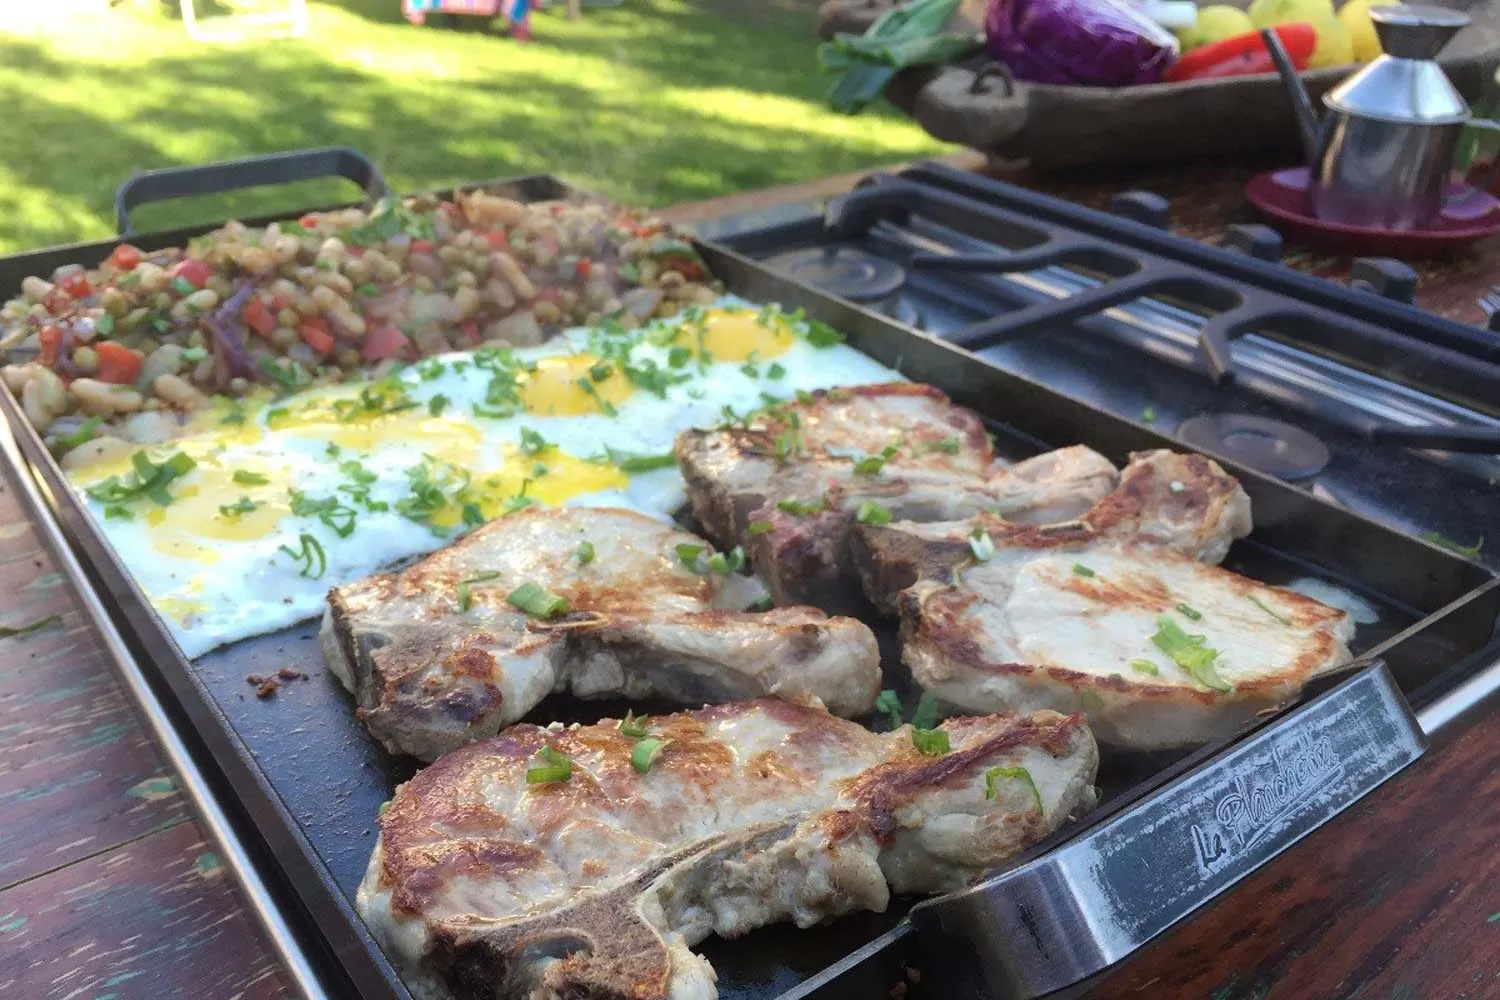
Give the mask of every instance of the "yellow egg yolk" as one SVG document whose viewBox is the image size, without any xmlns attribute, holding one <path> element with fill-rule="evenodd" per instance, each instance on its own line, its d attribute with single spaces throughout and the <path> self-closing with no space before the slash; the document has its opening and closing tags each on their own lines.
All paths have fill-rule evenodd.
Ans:
<svg viewBox="0 0 1500 1000">
<path fill-rule="evenodd" d="M 775 315 L 762 324 L 757 313 L 747 310 L 711 310 L 697 323 L 683 323 L 674 344 L 690 349 L 696 359 L 706 352 L 711 363 L 743 363 L 749 361 L 767 361 L 783 354 L 790 349 L 795 339 L 790 323 Z"/>
<path fill-rule="evenodd" d="M 425 405 L 409 405 L 400 394 L 384 392 L 377 386 L 366 386 L 359 391 L 346 390 L 303 395 L 290 405 L 268 409 L 266 417 L 267 426 L 274 430 L 288 430 L 300 435 L 328 441 L 343 449 L 361 452 L 371 452 L 392 441 L 421 445 L 426 452 L 438 454 L 458 464 L 468 464 L 476 458 L 484 434 L 479 428 L 458 416 L 433 416 Z"/>
<path fill-rule="evenodd" d="M 570 416 L 606 413 L 630 396 L 633 387 L 617 366 L 588 353 L 545 357 L 537 360 L 533 371 L 522 373 L 518 378 L 518 390 L 521 401 L 527 411 L 542 416 Z"/>
<path fill-rule="evenodd" d="M 501 466 L 472 474 L 468 484 L 428 520 L 437 528 L 448 529 L 461 525 L 464 505 L 475 504 L 486 521 L 526 506 L 526 499 L 542 507 L 557 506 L 576 496 L 609 489 L 622 489 L 628 486 L 629 478 L 612 464 L 583 460 L 554 448 L 546 448 L 534 454 L 526 454 L 515 448 L 507 448 Z"/>
</svg>

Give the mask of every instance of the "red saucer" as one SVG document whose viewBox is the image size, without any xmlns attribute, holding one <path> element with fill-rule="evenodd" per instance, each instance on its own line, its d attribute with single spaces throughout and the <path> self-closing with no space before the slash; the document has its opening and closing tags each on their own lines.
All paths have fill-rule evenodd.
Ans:
<svg viewBox="0 0 1500 1000">
<path fill-rule="evenodd" d="M 1423 230 L 1392 230 L 1370 227 L 1354 227 L 1313 218 L 1307 207 L 1308 167 L 1297 167 L 1257 174 L 1247 185 L 1244 193 L 1257 210 L 1269 218 L 1289 241 L 1340 255 L 1406 258 L 1439 254 L 1500 233 L 1500 199 L 1484 191 L 1456 182 L 1451 184 L 1442 214 L 1434 224 Z"/>
</svg>

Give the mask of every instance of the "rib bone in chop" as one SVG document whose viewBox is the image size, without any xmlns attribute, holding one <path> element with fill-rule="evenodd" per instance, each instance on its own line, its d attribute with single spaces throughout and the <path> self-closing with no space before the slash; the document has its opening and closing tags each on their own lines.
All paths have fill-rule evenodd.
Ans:
<svg viewBox="0 0 1500 1000">
<path fill-rule="evenodd" d="M 667 741 L 643 774 L 631 761 L 641 744 L 613 721 L 571 728 L 522 725 L 448 755 L 401 787 L 382 819 L 380 838 L 357 896 L 358 911 L 422 996 L 439 996 L 439 983 L 462 1000 L 709 1000 L 716 996 L 714 969 L 688 949 L 711 933 L 731 937 L 782 919 L 806 926 L 858 909 L 884 910 L 891 893 L 949 892 L 1049 834 L 1093 805 L 1097 750 L 1081 717 L 1050 713 L 949 719 L 944 725 L 952 751 L 927 757 L 915 750 L 910 727 L 879 735 L 813 707 L 764 698 L 644 720 L 650 739 Z M 569 780 L 528 784 L 527 772 L 565 757 Z"/>
<path fill-rule="evenodd" d="M 698 704 L 773 694 L 819 699 L 838 715 L 868 713 L 880 685 L 878 649 L 867 625 L 805 607 L 780 608 L 762 614 L 741 611 L 762 593 L 754 579 L 714 570 L 713 551 L 701 539 L 629 510 L 593 508 L 522 511 L 499 519 L 404 570 L 377 575 L 331 591 L 321 635 L 328 665 L 358 700 L 360 714 L 374 736 L 389 749 L 428 760 L 519 720 L 548 694 L 565 689 L 580 697 L 662 698 Z M 551 616 L 514 606 L 506 597 L 526 585 L 567 602 Z"/>
<path fill-rule="evenodd" d="M 871 595 L 896 607 L 901 617 L 902 655 L 919 684 L 951 705 L 974 711 L 1084 710 L 1100 743 L 1146 749 L 1186 747 L 1232 734 L 1259 713 L 1293 700 L 1310 678 L 1348 662 L 1353 627 L 1346 614 L 1291 591 L 1265 585 L 1212 565 L 1250 528 L 1248 499 L 1235 481 L 1206 457 L 1154 452 L 1132 457 L 1118 490 L 1077 521 L 1043 526 L 1016 525 L 987 515 L 957 523 L 861 526 L 855 556 Z"/>
<path fill-rule="evenodd" d="M 953 405 L 941 391 L 924 384 L 894 383 L 821 391 L 754 415 L 747 425 L 681 433 L 675 448 L 696 519 L 721 546 L 742 545 L 778 604 L 808 603 L 831 611 L 857 608 L 858 580 L 848 560 L 849 533 L 862 506 L 901 521 L 947 521 L 988 511 L 1025 524 L 1058 521 L 1080 515 L 1116 485 L 1116 470 L 1105 458 L 1083 447 L 1066 448 L 1008 467 L 997 462 L 981 421 L 973 412 Z"/>
</svg>

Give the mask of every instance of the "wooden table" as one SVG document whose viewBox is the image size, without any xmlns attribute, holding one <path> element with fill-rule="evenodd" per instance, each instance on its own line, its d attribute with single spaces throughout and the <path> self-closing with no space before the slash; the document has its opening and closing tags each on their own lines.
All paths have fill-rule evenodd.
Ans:
<svg viewBox="0 0 1500 1000">
<path fill-rule="evenodd" d="M 153 745 L 140 728 L 60 577 L 14 497 L 0 485 L 0 627 L 59 615 L 58 625 L 28 636 L 0 640 L 0 997 L 4 1000 L 271 1000 L 293 994 Z M 1477 722 L 1448 737 L 1423 760 L 1176 932 L 1163 938 L 1087 995 L 1092 1000 L 1144 997 L 1243 1000 L 1266 998 L 1370 998 L 1408 1000 L 1500 998 L 1500 735 L 1491 722 Z M 1127 185 L 1184 197 L 1176 212 L 1196 238 L 1212 237 L 1238 210 L 1237 171 L 1198 168 L 1108 181 L 1019 179 L 1081 200 L 1100 202 Z M 1424 269 L 1423 305 L 1470 322 L 1481 318 L 1473 301 L 1491 280 L 1500 282 L 1500 265 L 1478 252 Z M 782 201 L 828 196 L 847 188 L 852 178 L 837 179 L 679 208 L 668 214 L 685 221 Z M 1338 270 L 1338 262 L 1303 257 L 1297 264 L 1326 273 Z"/>
</svg>

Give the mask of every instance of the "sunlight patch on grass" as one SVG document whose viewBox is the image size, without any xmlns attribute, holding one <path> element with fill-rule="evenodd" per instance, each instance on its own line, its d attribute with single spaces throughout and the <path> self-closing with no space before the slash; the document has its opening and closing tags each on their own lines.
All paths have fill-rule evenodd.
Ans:
<svg viewBox="0 0 1500 1000">
<path fill-rule="evenodd" d="M 593 8 L 577 23 L 549 10 L 536 17 L 537 42 L 526 47 L 492 35 L 421 28 L 385 19 L 386 8 L 365 0 L 339 0 L 370 18 L 328 3 L 313 3 L 307 38 L 240 44 L 191 44 L 174 19 L 142 17 L 122 9 L 69 23 L 69 31 L 0 34 L 0 102 L 6 109 L 6 143 L 0 147 L 0 251 L 106 236 L 113 229 L 112 198 L 115 187 L 134 171 L 313 146 L 349 145 L 366 152 L 399 191 L 547 171 L 620 200 L 654 206 L 861 169 L 939 152 L 944 148 L 887 108 L 852 119 L 833 114 L 821 101 L 827 82 L 813 63 L 812 9 L 746 12 L 672 0 L 634 0 L 620 8 Z M 150 226 L 185 224 L 228 215 L 290 210 L 284 192 L 260 190 L 144 210 Z"/>
</svg>

